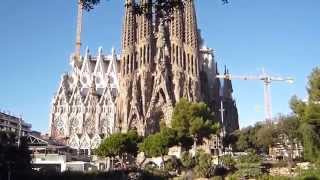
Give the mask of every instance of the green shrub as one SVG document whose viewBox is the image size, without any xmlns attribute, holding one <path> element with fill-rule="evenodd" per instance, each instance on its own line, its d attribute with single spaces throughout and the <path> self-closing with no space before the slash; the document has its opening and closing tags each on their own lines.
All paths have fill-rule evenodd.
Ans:
<svg viewBox="0 0 320 180">
<path fill-rule="evenodd" d="M 187 169 L 192 169 L 195 165 L 195 160 L 192 156 L 188 151 L 186 151 L 182 153 L 181 158 L 181 162 L 183 167 Z"/>
<path fill-rule="evenodd" d="M 77 172 L 73 172 L 67 171 L 62 173 L 58 172 L 43 173 L 37 172 L 32 172 L 21 174 L 13 174 L 11 179 L 16 180 L 48 180 L 101 180 L 105 179 L 112 180 L 125 180 L 129 179 L 129 175 L 136 175 L 140 178 L 137 179 L 145 180 L 143 179 L 150 180 L 161 180 L 168 179 L 168 177 L 167 176 L 157 175 L 154 174 L 146 171 L 134 170 L 124 170 L 120 171 L 113 171 L 94 173 Z"/>
<path fill-rule="evenodd" d="M 292 178 L 290 177 L 276 176 L 264 175 L 260 177 L 259 176 L 258 180 L 292 180 Z"/>
<path fill-rule="evenodd" d="M 221 176 L 215 176 L 211 178 L 209 179 L 211 180 L 223 180 L 223 177 Z"/>
<path fill-rule="evenodd" d="M 238 170 L 237 169 L 236 173 L 235 173 L 237 177 L 241 177 L 256 178 L 262 175 L 263 174 L 259 163 L 241 163 L 236 166 Z"/>
<path fill-rule="evenodd" d="M 248 153 L 247 155 L 243 155 L 239 157 L 238 162 L 241 163 L 261 163 L 262 160 L 261 159 L 257 154 L 253 153 Z"/>
<path fill-rule="evenodd" d="M 305 170 L 301 171 L 298 178 L 296 179 L 301 180 L 320 180 L 320 169 L 318 169 L 314 168 L 314 169 Z"/>
<path fill-rule="evenodd" d="M 202 151 L 200 151 L 196 153 L 196 165 L 194 169 L 195 172 L 198 177 L 203 177 L 208 178 L 214 175 L 214 168 L 212 162 L 212 157 L 211 155 L 206 153 Z"/>
<path fill-rule="evenodd" d="M 231 155 L 223 155 L 225 156 L 221 156 L 220 159 L 220 163 L 225 167 L 229 169 L 234 169 L 236 164 L 236 162 Z"/>
<path fill-rule="evenodd" d="M 171 158 L 166 161 L 165 160 L 164 167 L 165 171 L 170 172 L 177 172 L 175 171 L 179 172 L 181 168 L 181 164 L 180 160 L 174 157 Z"/>
</svg>

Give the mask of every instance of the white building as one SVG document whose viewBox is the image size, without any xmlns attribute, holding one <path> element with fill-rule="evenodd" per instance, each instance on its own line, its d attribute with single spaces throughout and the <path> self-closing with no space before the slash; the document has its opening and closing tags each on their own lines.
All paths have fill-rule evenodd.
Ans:
<svg viewBox="0 0 320 180">
<path fill-rule="evenodd" d="M 74 65 L 74 57 L 71 57 L 72 68 L 71 72 L 63 75 L 57 92 L 52 101 L 52 107 L 50 117 L 50 132 L 50 136 L 56 139 L 64 140 L 65 144 L 74 149 L 77 149 L 87 154 L 90 154 L 90 150 L 96 148 L 99 144 L 102 138 L 111 134 L 115 131 L 115 114 L 116 112 L 115 99 L 117 95 L 118 83 L 118 75 L 117 77 L 119 59 L 113 49 L 111 55 L 102 55 L 102 48 L 99 48 L 98 56 L 92 56 L 87 48 L 85 56 L 80 58 L 81 60 L 77 66 Z"/>
</svg>

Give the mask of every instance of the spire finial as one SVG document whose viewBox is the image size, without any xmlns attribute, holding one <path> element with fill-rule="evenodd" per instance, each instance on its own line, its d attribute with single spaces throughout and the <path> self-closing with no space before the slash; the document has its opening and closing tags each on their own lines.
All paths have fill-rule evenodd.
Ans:
<svg viewBox="0 0 320 180">
<path fill-rule="evenodd" d="M 86 50 L 85 57 L 87 58 L 89 55 L 90 51 L 87 45 Z"/>
<path fill-rule="evenodd" d="M 101 57 L 103 48 L 102 47 L 101 45 L 98 49 L 98 56 Z"/>
<path fill-rule="evenodd" d="M 91 88 L 95 88 L 96 86 L 94 79 L 91 83 Z"/>
<path fill-rule="evenodd" d="M 219 74 L 218 70 L 218 66 L 217 62 L 215 62 L 216 72 L 216 74 Z"/>
<path fill-rule="evenodd" d="M 113 57 L 115 54 L 115 49 L 112 45 L 112 47 L 111 52 Z"/>
<path fill-rule="evenodd" d="M 81 86 L 80 76 L 78 76 L 77 79 L 76 87 L 80 88 Z"/>
<path fill-rule="evenodd" d="M 90 92 L 92 94 L 96 94 L 96 85 L 94 80 L 91 81 Z"/>
</svg>

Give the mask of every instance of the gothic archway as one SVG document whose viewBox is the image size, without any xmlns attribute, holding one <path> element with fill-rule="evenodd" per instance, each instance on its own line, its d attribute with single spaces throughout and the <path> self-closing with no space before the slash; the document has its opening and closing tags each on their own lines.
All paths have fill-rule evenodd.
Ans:
<svg viewBox="0 0 320 180">
<path fill-rule="evenodd" d="M 70 121 L 70 134 L 78 133 L 79 131 L 79 126 L 80 124 L 78 119 L 74 117 L 74 119 L 73 117 Z"/>
<path fill-rule="evenodd" d="M 128 128 L 129 126 L 129 130 L 138 130 L 138 126 L 139 124 L 138 120 L 139 122 L 138 117 L 135 113 L 131 116 L 130 120 Z"/>
<path fill-rule="evenodd" d="M 58 118 L 57 118 L 55 123 L 56 131 L 57 135 L 59 136 L 63 136 L 65 132 L 64 122 L 62 118 L 60 117 Z"/>
</svg>

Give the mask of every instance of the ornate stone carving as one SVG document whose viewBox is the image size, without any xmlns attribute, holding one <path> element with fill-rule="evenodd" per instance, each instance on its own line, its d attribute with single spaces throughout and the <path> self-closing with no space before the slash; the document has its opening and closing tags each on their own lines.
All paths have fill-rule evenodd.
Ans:
<svg viewBox="0 0 320 180">
<path fill-rule="evenodd" d="M 132 6 L 126 6 L 125 11 L 125 18 L 122 37 L 122 51 L 121 58 L 119 96 L 117 100 L 117 121 L 119 129 L 124 132 L 128 131 L 129 129 L 136 128 L 140 134 L 144 135 L 152 133 L 158 129 L 160 120 L 165 120 L 169 126 L 174 103 L 175 104 L 182 96 L 190 101 L 204 101 L 211 106 L 214 111 L 217 111 L 216 102 L 220 100 L 220 94 L 215 92 L 209 95 L 214 88 L 212 88 L 215 81 L 206 81 L 206 79 L 211 78 L 215 79 L 216 69 L 211 68 L 213 58 L 210 59 L 210 52 L 205 52 L 200 50 L 200 46 L 202 42 L 197 26 L 194 2 L 193 0 L 183 1 L 183 7 L 173 9 L 172 15 L 172 19 L 160 19 L 161 10 L 149 8 L 146 13 L 151 17 L 147 18 L 143 15 L 139 16 L 133 12 Z M 221 85 L 215 83 L 219 90 Z M 149 0 L 141 0 L 143 4 Z M 132 0 L 126 1 L 132 4 Z M 156 16 L 152 17 L 153 12 Z M 137 42 L 133 41 L 137 38 Z"/>
<path fill-rule="evenodd" d="M 57 94 L 54 98 L 52 104 L 52 111 L 50 117 L 50 133 L 53 138 L 64 137 L 69 139 L 67 144 L 74 148 L 86 149 L 91 148 L 90 142 L 95 142 L 95 147 L 99 141 L 97 137 L 101 134 L 105 134 L 107 136 L 113 133 L 115 118 L 115 99 L 117 94 L 118 80 L 118 70 L 117 68 L 119 61 L 113 51 L 111 56 L 104 56 L 100 47 L 97 58 L 92 57 L 87 50 L 82 66 L 82 71 L 74 71 L 69 74 L 64 74 L 61 79 L 61 82 Z M 112 77 L 112 81 L 101 80 L 97 86 L 95 84 L 96 77 Z M 84 81 L 79 77 L 86 77 L 88 81 Z M 93 59 L 98 59 L 98 63 L 92 60 Z M 83 145 L 82 140 L 86 140 L 85 141 Z M 100 120 L 100 118 L 104 118 L 104 120 Z M 86 134 L 86 139 L 83 139 Z M 94 65 L 99 66 L 95 68 Z"/>
<path fill-rule="evenodd" d="M 136 129 L 140 135 L 147 135 L 159 130 L 159 124 L 162 119 L 169 125 L 174 105 L 183 97 L 190 101 L 203 101 L 208 104 L 215 114 L 219 114 L 219 106 L 221 100 L 228 102 L 229 113 L 235 114 L 226 117 L 234 117 L 228 121 L 233 125 L 227 125 L 233 129 L 237 127 L 237 112 L 235 104 L 231 95 L 233 88 L 229 85 L 225 87 L 224 94 L 220 94 L 220 81 L 215 78 L 218 73 L 212 50 L 205 47 L 200 49 L 202 41 L 197 25 L 195 9 L 193 0 L 185 0 L 182 7 L 173 9 L 172 19 L 160 19 L 158 9 L 146 8 L 146 15 L 138 15 L 130 5 L 135 0 L 126 0 L 122 37 L 121 54 L 119 58 L 113 49 L 111 55 L 103 55 L 101 47 L 96 57 L 92 56 L 87 49 L 84 57 L 80 57 L 79 69 L 75 69 L 69 74 L 63 75 L 56 95 L 53 99 L 50 120 L 50 134 L 54 137 L 71 137 L 69 143 L 73 147 L 86 149 L 95 147 L 99 140 L 98 135 L 102 134 L 108 136 L 116 131 L 126 132 L 131 129 Z M 141 3 L 151 2 L 151 0 L 140 0 Z"/>
</svg>

